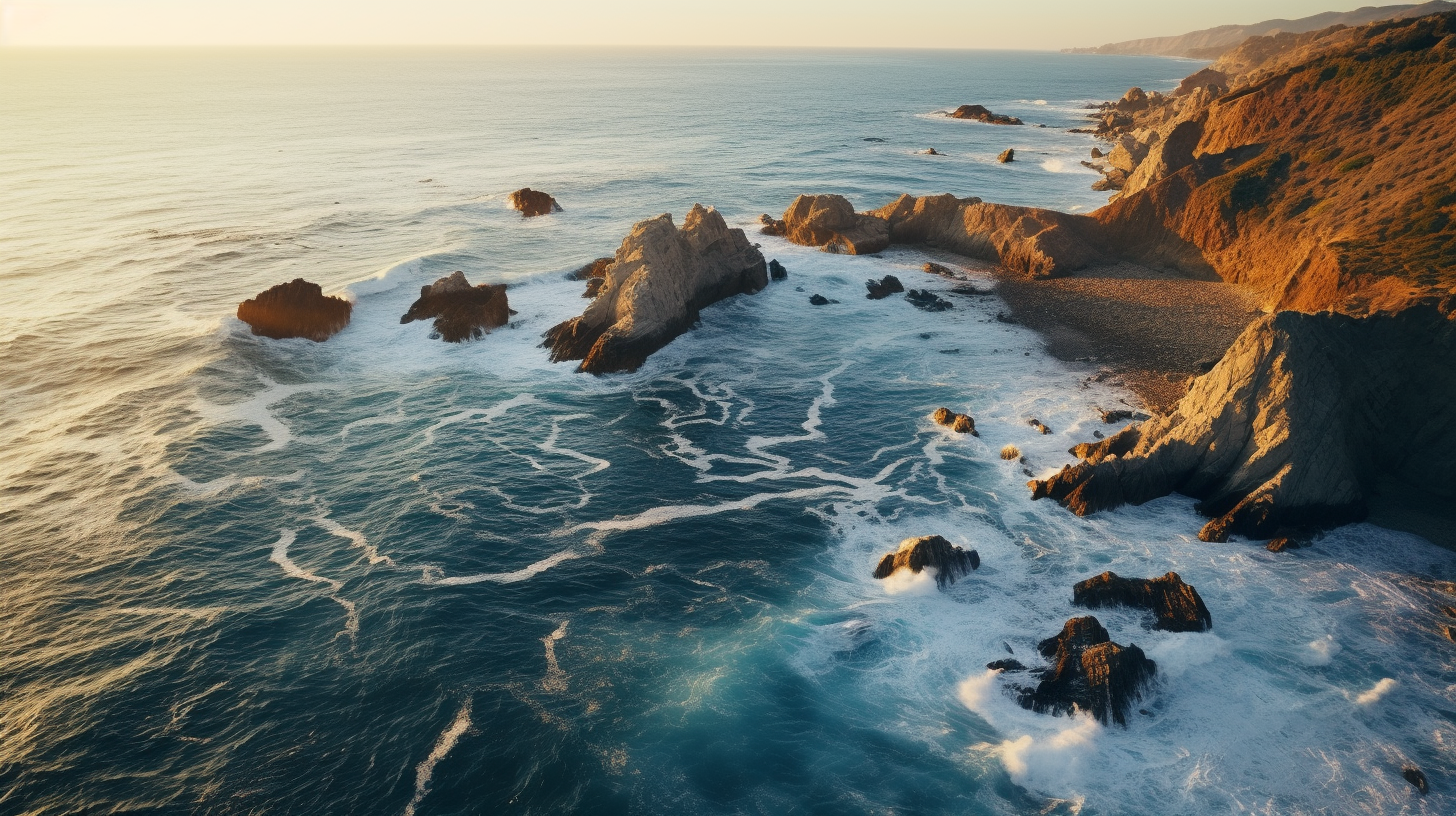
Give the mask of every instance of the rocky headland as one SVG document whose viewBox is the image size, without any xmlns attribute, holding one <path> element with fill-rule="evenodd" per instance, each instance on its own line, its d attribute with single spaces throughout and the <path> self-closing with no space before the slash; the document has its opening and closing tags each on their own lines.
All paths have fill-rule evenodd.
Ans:
<svg viewBox="0 0 1456 816">
<path fill-rule="evenodd" d="M 249 325 L 253 334 L 274 339 L 303 338 L 322 343 L 348 325 L 352 311 L 352 304 L 346 299 L 333 296 L 324 296 L 319 285 L 300 278 L 287 283 L 277 285 L 240 304 L 237 310 L 237 317 Z"/>
<path fill-rule="evenodd" d="M 612 262 L 604 267 L 595 299 L 580 316 L 557 325 L 544 334 L 552 362 L 580 360 L 579 371 L 598 374 L 636 370 L 653 353 L 693 326 L 701 309 L 731 296 L 758 292 L 768 284 L 767 264 L 761 252 L 748 241 L 742 229 L 730 229 L 716 210 L 695 205 L 678 229 L 669 213 L 637 223 L 618 249 Z"/>
</svg>

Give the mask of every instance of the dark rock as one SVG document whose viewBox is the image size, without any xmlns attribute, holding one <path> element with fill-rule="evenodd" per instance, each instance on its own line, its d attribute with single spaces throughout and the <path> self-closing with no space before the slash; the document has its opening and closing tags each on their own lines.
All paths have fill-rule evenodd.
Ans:
<svg viewBox="0 0 1456 816">
<path fill-rule="evenodd" d="M 1402 769 L 1402 776 L 1418 790 L 1423 795 L 1428 794 L 1428 783 L 1426 778 L 1421 770 L 1413 766 L 1407 766 Z"/>
<path fill-rule="evenodd" d="M 1135 644 L 1124 647 L 1110 641 L 1108 633 L 1093 616 L 1069 619 L 1060 635 L 1041 642 L 1038 652 L 1055 661 L 1053 667 L 1040 672 L 1040 681 L 1034 689 L 1019 688 L 1017 698 L 1020 705 L 1036 712 L 1070 716 L 1077 709 L 1088 711 L 1103 724 L 1114 722 L 1125 726 L 1127 713 L 1156 676 L 1156 665 Z"/>
<path fill-rule="evenodd" d="M 939 153 L 934 147 L 926 149 L 923 153 L 924 155 L 937 156 L 944 154 Z"/>
<path fill-rule="evenodd" d="M 1020 125 L 1025 124 L 1018 118 L 993 113 L 983 106 L 979 105 L 962 105 L 948 115 L 952 118 L 973 120 L 995 125 Z"/>
<path fill-rule="evenodd" d="M 1002 323 L 1015 325 L 1019 322 L 1004 312 L 998 311 L 995 317 L 995 320 Z"/>
<path fill-rule="evenodd" d="M 511 207 L 522 212 L 524 216 L 530 217 L 563 211 L 552 196 L 546 193 L 528 188 L 523 188 L 510 194 L 509 201 Z"/>
<path fill-rule="evenodd" d="M 505 325 L 513 312 L 509 309 L 505 284 L 472 286 L 460 270 L 438 280 L 433 285 L 423 286 L 419 297 L 400 320 L 402 324 L 434 317 L 434 331 L 447 342 L 461 342 L 482 337 L 492 329 Z"/>
<path fill-rule="evenodd" d="M 925 311 L 934 312 L 946 311 L 954 308 L 952 303 L 927 290 L 919 290 L 911 289 L 906 294 L 906 299 L 915 306 Z"/>
<path fill-rule="evenodd" d="M 1011 148 L 1008 148 L 998 155 L 997 161 L 1001 163 L 1009 163 L 1014 161 L 1015 150 Z"/>
<path fill-rule="evenodd" d="M 1098 158 L 1102 158 L 1104 154 L 1099 148 L 1095 146 L 1091 148 L 1090 154 L 1091 158 L 1097 159 Z"/>
<path fill-rule="evenodd" d="M 1018 660 L 1008 658 L 1006 659 L 998 659 L 987 664 L 987 669 L 1006 672 L 1017 671 L 1024 671 L 1028 669 Z"/>
<path fill-rule="evenodd" d="M 1033 418 L 1028 421 L 1029 426 L 1036 428 L 1042 435 L 1048 435 L 1052 433 L 1051 429 L 1038 419 Z"/>
<path fill-rule="evenodd" d="M 605 277 L 607 268 L 614 262 L 614 258 L 609 256 L 598 258 L 568 274 L 567 280 L 586 280 Z"/>
<path fill-rule="evenodd" d="M 885 298 L 892 294 L 904 292 L 905 290 L 900 280 L 895 275 L 888 275 L 878 281 L 872 279 L 866 282 L 868 299 L 876 300 Z"/>
<path fill-rule="evenodd" d="M 785 280 L 788 276 L 787 271 L 783 265 L 775 259 L 769 261 L 768 266 L 769 275 L 772 280 Z"/>
<path fill-rule="evenodd" d="M 809 301 L 812 305 L 820 306 L 838 302 L 839 301 L 829 299 L 819 294 L 814 294 L 810 296 Z"/>
<path fill-rule="evenodd" d="M 946 266 L 933 262 L 926 262 L 923 267 L 924 272 L 951 279 L 959 279 L 960 275 L 950 268 Z"/>
<path fill-rule="evenodd" d="M 868 142 L 884 143 L 886 140 L 882 138 L 872 137 L 867 137 L 862 140 Z"/>
<path fill-rule="evenodd" d="M 976 430 L 973 418 L 966 414 L 956 413 L 945 407 L 939 407 L 930 417 L 940 425 L 950 428 L 957 433 L 968 433 L 974 436 L 980 436 Z"/>
<path fill-rule="evenodd" d="M 1102 421 L 1106 424 L 1112 424 L 1128 420 L 1134 416 L 1132 410 L 1116 409 L 1109 411 L 1099 409 Z"/>
<path fill-rule="evenodd" d="M 253 334 L 274 339 L 303 338 L 318 342 L 323 342 L 346 326 L 350 320 L 352 305 L 348 300 L 333 296 L 325 297 L 319 285 L 299 278 L 287 283 L 277 285 L 240 304 L 236 316 L 250 326 Z"/>
<path fill-rule="evenodd" d="M 1209 630 L 1212 625 L 1211 615 L 1195 588 L 1183 582 L 1177 573 L 1170 572 L 1158 579 L 1137 579 L 1123 578 L 1109 571 L 1074 585 L 1074 604 L 1090 608 L 1098 608 L 1120 605 L 1150 610 L 1155 614 L 1157 629 L 1175 632 L 1199 632 Z"/>
<path fill-rule="evenodd" d="M 939 535 L 933 535 L 903 540 L 894 553 L 886 554 L 879 563 L 874 573 L 876 579 L 887 578 L 900 568 L 908 568 L 915 574 L 927 568 L 933 568 L 938 586 L 945 587 L 980 567 L 979 554 L 974 550 L 965 550 L 952 544 Z"/>
<path fill-rule="evenodd" d="M 598 296 L 605 281 L 605 278 L 594 278 L 588 280 L 586 289 L 584 291 L 582 297 L 587 298 L 594 298 Z"/>
<path fill-rule="evenodd" d="M 1310 546 L 1310 541 L 1303 539 L 1294 537 L 1283 536 L 1270 539 L 1265 548 L 1271 552 L 1282 552 L 1288 550 L 1303 548 Z"/>
</svg>

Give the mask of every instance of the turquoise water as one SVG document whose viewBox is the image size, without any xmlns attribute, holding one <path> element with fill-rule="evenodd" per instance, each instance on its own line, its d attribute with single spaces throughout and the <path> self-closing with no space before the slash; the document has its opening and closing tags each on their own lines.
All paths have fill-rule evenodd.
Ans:
<svg viewBox="0 0 1456 816">
<path fill-rule="evenodd" d="M 1191 502 L 1176 496 L 1086 520 L 1028 498 L 1022 466 L 999 459 L 1001 445 L 1018 445 L 1038 475 L 1061 466 L 1124 394 L 1044 355 L 1035 334 L 995 320 L 997 300 L 949 295 L 957 308 L 937 315 L 862 297 L 864 279 L 893 272 L 916 288 L 948 289 L 912 251 L 846 259 L 755 236 L 791 273 L 760 294 L 723 303 L 635 374 L 595 379 L 547 362 L 539 334 L 586 305 L 562 273 L 613 250 L 636 220 L 705 203 L 742 227 L 805 192 L 840 192 L 867 208 L 901 193 L 944 193 L 1087 211 L 1102 203 L 1080 161 L 1092 143 L 1072 133 L 1085 102 L 1173 84 L 1194 66 L 1173 60 L 991 52 L 608 52 L 538 50 L 485 52 L 0 53 L 0 551 L 0 811 L 20 813 L 1443 813 L 1452 809 L 1456 653 L 1440 631 L 1456 558 L 1414 537 L 1357 524 L 1293 554 L 1198 542 Z M 1071 615 L 1070 584 L 1106 569 L 1147 577 L 1176 569 L 1205 596 L 1216 625 L 1209 635 L 1148 632 L 1134 613 L 1098 614 L 1118 642 L 1136 641 L 1160 664 L 1160 683 L 1128 730 L 1022 712 L 983 665 L 1012 649 L 1021 659 Z M 475 343 L 451 347 L 398 320 L 419 286 L 458 268 L 474 281 L 507 282 L 517 322 Z M 355 299 L 353 324 L 326 344 L 256 339 L 231 316 L 239 300 L 298 275 Z M 979 551 L 984 567 L 948 591 L 869 577 L 875 561 L 904 537 L 936 533 Z M 936 118 L 933 112 L 973 101 L 1049 128 L 1002 128 Z M 565 212 L 525 222 L 503 197 L 525 184 L 555 193 Z M 940 404 L 974 414 L 982 438 L 952 437 L 926 418 Z M 1433 793 L 1422 799 L 1398 775 L 1408 761 L 1426 770 Z M 811 309 L 811 292 L 841 301 Z"/>
</svg>

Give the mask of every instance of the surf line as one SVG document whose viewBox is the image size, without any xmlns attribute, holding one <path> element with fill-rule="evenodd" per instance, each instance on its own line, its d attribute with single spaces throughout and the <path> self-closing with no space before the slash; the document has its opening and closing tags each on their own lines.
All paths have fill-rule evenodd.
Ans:
<svg viewBox="0 0 1456 816">
<path fill-rule="evenodd" d="M 418 806 L 430 791 L 434 769 L 438 763 L 449 754 L 472 724 L 471 717 L 471 704 L 468 697 L 453 721 L 439 736 L 427 757 L 416 767 L 416 778 L 414 794 L 404 810 L 404 816 L 414 816 Z"/>
<path fill-rule="evenodd" d="M 289 529 L 281 530 L 280 538 L 274 543 L 269 560 L 279 565 L 287 576 L 310 582 L 327 585 L 330 589 L 328 597 L 343 607 L 346 613 L 345 630 L 339 634 L 347 634 L 352 638 L 357 635 L 359 627 L 359 618 L 356 605 L 338 594 L 342 587 L 342 582 L 314 574 L 298 566 L 288 555 L 288 550 L 296 539 L 296 531 Z"/>
</svg>

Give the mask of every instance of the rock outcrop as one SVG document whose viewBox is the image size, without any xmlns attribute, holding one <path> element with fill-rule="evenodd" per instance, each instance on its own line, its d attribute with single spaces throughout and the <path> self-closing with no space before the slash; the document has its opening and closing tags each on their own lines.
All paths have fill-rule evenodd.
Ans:
<svg viewBox="0 0 1456 816">
<path fill-rule="evenodd" d="M 1183 582 L 1178 573 L 1170 572 L 1158 579 L 1141 579 L 1123 578 L 1109 571 L 1074 585 L 1074 604 L 1089 608 L 1100 608 L 1120 605 L 1149 610 L 1154 613 L 1156 629 L 1175 632 L 1201 632 L 1212 628 L 1211 616 L 1196 588 Z"/>
<path fill-rule="evenodd" d="M 716 210 L 695 205 L 679 230 L 668 213 L 638 223 L 624 240 L 606 274 L 598 296 L 579 317 L 560 323 L 546 333 L 543 345 L 551 350 L 551 361 L 581 360 L 579 371 L 600 374 L 635 370 L 653 353 L 693 326 L 702 308 L 734 295 L 756 293 L 768 284 L 766 261 L 740 229 L 730 229 Z"/>
<path fill-rule="evenodd" d="M 887 298 L 892 294 L 904 292 L 904 287 L 901 281 L 894 275 L 887 275 L 878 281 L 873 279 L 866 281 L 867 299 L 876 300 Z"/>
<path fill-rule="evenodd" d="M 966 550 L 951 543 L 939 535 L 932 535 L 907 539 L 901 542 L 896 551 L 885 555 L 878 564 L 874 574 L 875 579 L 887 578 L 899 569 L 908 569 L 915 574 L 927 569 L 932 569 L 938 586 L 945 587 L 980 567 L 979 554 L 974 550 Z"/>
<path fill-rule="evenodd" d="M 1416 489 L 1445 502 L 1456 497 L 1456 321 L 1434 305 L 1360 318 L 1332 313 L 1281 312 L 1254 322 L 1210 372 L 1196 379 L 1175 409 L 1093 444 L 1078 445 L 1073 452 L 1085 461 L 1047 479 L 1029 482 L 1034 498 L 1050 497 L 1081 516 L 1127 503 L 1139 504 L 1174 491 L 1200 499 L 1198 510 L 1212 519 L 1198 535 L 1205 541 L 1225 541 L 1230 534 L 1265 540 L 1291 529 L 1333 526 L 1363 518 L 1380 481 L 1395 480 L 1384 489 Z"/>
<path fill-rule="evenodd" d="M 562 209 L 552 196 L 544 192 L 532 190 L 531 188 L 522 188 L 511 193 L 508 200 L 511 207 L 521 212 L 526 217 L 533 217 L 562 211 Z"/>
<path fill-rule="evenodd" d="M 274 339 L 303 338 L 321 343 L 348 325 L 353 305 L 343 298 L 323 295 L 321 286 L 299 278 L 290 282 L 274 286 L 240 304 L 236 316 L 250 326 L 253 334 Z"/>
<path fill-rule="evenodd" d="M 1033 688 L 1017 689 L 1017 703 L 1028 709 L 1041 713 L 1070 716 L 1077 710 L 1087 711 L 1104 724 L 1111 722 L 1126 726 L 1126 715 L 1156 677 L 1156 665 L 1135 644 L 1124 647 L 1111 641 L 1108 633 L 1095 617 L 1087 616 L 1068 620 L 1061 634 L 1043 641 L 1038 647 L 1039 653 L 1055 662 L 1052 667 L 1040 672 L 1040 682 Z"/>
<path fill-rule="evenodd" d="M 945 407 L 941 407 L 932 413 L 931 418 L 938 424 L 948 428 L 958 433 L 968 433 L 974 436 L 980 436 L 976 430 L 973 418 L 966 414 L 956 413 Z"/>
<path fill-rule="evenodd" d="M 890 245 L 889 225 L 882 218 L 856 213 L 848 200 L 838 195 L 800 195 L 791 204 L 780 220 L 770 219 L 762 231 L 766 234 L 779 235 L 796 244 L 821 247 L 826 252 L 857 255 L 878 253 Z"/>
<path fill-rule="evenodd" d="M 1015 152 L 1013 148 L 1008 148 L 996 157 L 999 163 L 1009 163 L 1014 161 Z"/>
<path fill-rule="evenodd" d="M 768 261 L 768 270 L 771 280 L 785 280 L 788 276 L 787 269 L 776 259 Z"/>
<path fill-rule="evenodd" d="M 906 300 L 919 309 L 929 312 L 939 312 L 952 310 L 955 306 L 949 301 L 928 290 L 921 290 L 911 289 L 906 292 Z"/>
<path fill-rule="evenodd" d="M 1407 765 L 1402 770 L 1402 777 L 1411 784 L 1423 795 L 1427 795 L 1429 790 L 1428 782 L 1423 772 L 1418 768 L 1414 766 Z"/>
<path fill-rule="evenodd" d="M 963 105 L 946 115 L 952 118 L 978 121 L 989 124 L 1002 125 L 1024 125 L 1023 121 L 1018 118 L 994 113 L 983 106 L 976 104 L 971 105 Z"/>
<path fill-rule="evenodd" d="M 433 335 L 448 342 L 457 343 L 480 338 L 493 329 L 507 324 L 513 312 L 509 307 L 505 284 L 472 286 L 459 270 L 448 276 L 437 280 L 434 284 L 421 287 L 421 294 L 400 320 L 401 324 L 433 318 Z"/>
</svg>

